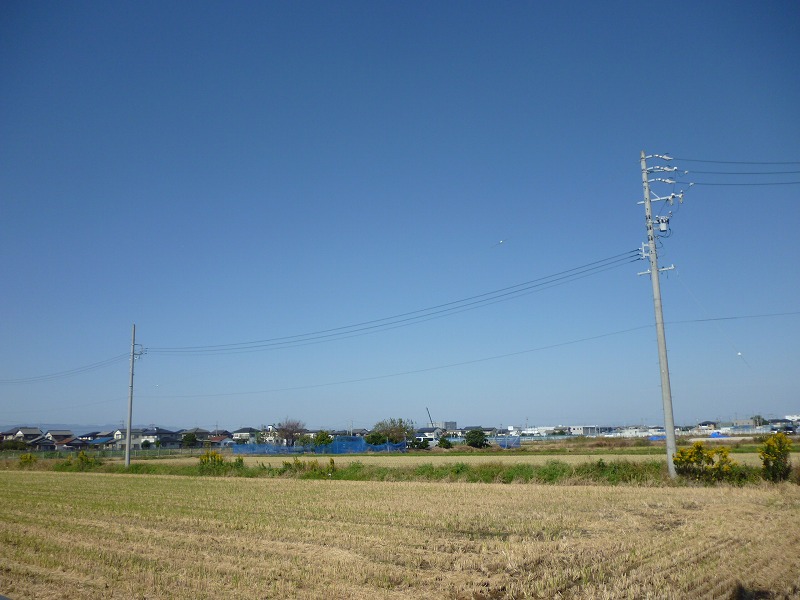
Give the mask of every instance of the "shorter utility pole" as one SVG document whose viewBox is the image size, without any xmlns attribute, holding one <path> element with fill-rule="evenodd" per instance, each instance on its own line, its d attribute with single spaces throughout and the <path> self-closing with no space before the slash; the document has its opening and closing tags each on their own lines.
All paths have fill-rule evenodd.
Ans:
<svg viewBox="0 0 800 600">
<path fill-rule="evenodd" d="M 133 323 L 132 330 L 130 365 L 129 393 L 128 402 L 128 409 L 126 431 L 125 458 L 125 466 L 127 469 L 130 465 L 131 443 L 131 431 L 134 379 L 134 371 L 135 359 L 143 353 L 141 351 L 137 352 L 135 339 L 136 335 L 136 327 Z"/>
<path fill-rule="evenodd" d="M 643 245 L 642 254 L 650 260 L 650 269 L 642 274 L 650 274 L 652 285 L 660 371 L 668 472 L 671 478 L 675 478 L 677 474 L 673 460 L 676 453 L 676 440 L 670 381 L 662 305 L 657 257 L 656 237 L 652 207 L 650 183 L 655 182 L 674 184 L 674 180 L 667 178 L 649 178 L 650 173 L 668 173 L 678 170 L 674 167 L 659 166 L 648 168 L 646 161 L 648 157 L 643 150 L 640 157 L 642 177 L 647 235 L 647 249 Z M 659 230 L 663 232 L 669 231 L 669 216 L 657 218 Z M 666 200 L 671 204 L 676 197 L 682 202 L 682 194 L 671 194 L 666 197 L 656 197 L 655 200 Z M 669 156 L 655 155 L 649 158 L 658 158 L 664 160 L 671 160 Z M 662 270 L 668 270 L 675 267 L 671 266 Z"/>
</svg>

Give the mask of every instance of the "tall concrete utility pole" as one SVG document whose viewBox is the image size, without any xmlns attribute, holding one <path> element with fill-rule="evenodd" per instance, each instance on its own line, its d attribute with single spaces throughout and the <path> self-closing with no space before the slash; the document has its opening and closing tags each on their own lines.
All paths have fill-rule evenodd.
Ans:
<svg viewBox="0 0 800 600">
<path fill-rule="evenodd" d="M 125 461 L 125 466 L 127 469 L 130 465 L 131 439 L 131 429 L 132 411 L 133 397 L 134 375 L 134 367 L 136 355 L 135 348 L 135 324 L 133 324 L 132 329 L 131 354 L 130 359 L 130 374 L 129 387 L 128 410 L 126 430 Z"/>
<path fill-rule="evenodd" d="M 652 285 L 660 371 L 665 434 L 668 472 L 672 479 L 677 476 L 673 459 L 676 453 L 676 441 L 667 353 L 657 258 L 656 237 L 653 220 L 649 175 L 654 172 L 674 171 L 674 168 L 663 167 L 647 168 L 645 152 L 641 151 L 641 165 L 647 233 L 648 252 L 650 264 L 649 272 Z M 668 217 L 659 220 L 659 225 L 668 226 Z M 673 195 L 669 197 L 657 199 L 672 201 Z M 670 182 L 667 180 L 657 179 L 653 181 Z M 660 156 L 657 158 L 669 158 Z"/>
</svg>

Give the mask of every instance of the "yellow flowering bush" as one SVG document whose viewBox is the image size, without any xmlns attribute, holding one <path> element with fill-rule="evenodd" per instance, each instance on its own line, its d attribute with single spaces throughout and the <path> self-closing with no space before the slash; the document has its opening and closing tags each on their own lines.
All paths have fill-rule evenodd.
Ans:
<svg viewBox="0 0 800 600">
<path fill-rule="evenodd" d="M 791 441 L 785 433 L 781 432 L 770 436 L 765 440 L 759 451 L 759 455 L 762 461 L 762 474 L 765 479 L 775 482 L 783 481 L 788 479 L 791 469 L 790 459 Z"/>
<path fill-rule="evenodd" d="M 701 442 L 696 442 L 691 447 L 682 449 L 677 452 L 673 460 L 677 474 L 696 481 L 711 482 L 727 481 L 733 483 L 740 483 L 749 477 L 747 471 L 730 457 L 730 451 L 728 447 L 708 448 Z"/>
</svg>

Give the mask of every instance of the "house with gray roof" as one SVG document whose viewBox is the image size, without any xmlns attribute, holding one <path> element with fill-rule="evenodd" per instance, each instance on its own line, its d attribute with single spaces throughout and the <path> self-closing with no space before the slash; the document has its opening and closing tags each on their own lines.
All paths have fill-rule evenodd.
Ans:
<svg viewBox="0 0 800 600">
<path fill-rule="evenodd" d="M 10 439 L 20 440 L 22 441 L 29 442 L 43 436 L 43 432 L 37 427 L 19 427 Z"/>
<path fill-rule="evenodd" d="M 64 441 L 75 437 L 71 430 L 49 430 L 45 433 L 45 437 L 51 440 L 56 443 L 61 443 Z"/>
<path fill-rule="evenodd" d="M 34 439 L 26 441 L 28 447 L 33 450 L 42 451 L 56 451 L 56 444 L 53 440 L 48 438 L 43 435 L 40 435 Z"/>
</svg>

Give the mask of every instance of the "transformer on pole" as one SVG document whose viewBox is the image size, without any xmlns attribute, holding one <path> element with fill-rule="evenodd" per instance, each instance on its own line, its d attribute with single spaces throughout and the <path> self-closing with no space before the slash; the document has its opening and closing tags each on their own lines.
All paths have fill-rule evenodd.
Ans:
<svg viewBox="0 0 800 600">
<path fill-rule="evenodd" d="M 676 167 L 662 166 L 647 167 L 647 158 L 655 158 L 667 161 L 671 160 L 669 156 L 660 155 L 646 156 L 643 150 L 640 158 L 644 196 L 645 215 L 647 234 L 647 243 L 642 246 L 642 258 L 649 258 L 650 269 L 640 274 L 650 274 L 652 285 L 660 371 L 668 472 L 671 478 L 675 478 L 677 474 L 673 460 L 676 453 L 676 440 L 670 381 L 659 277 L 660 270 L 674 269 L 674 265 L 660 269 L 657 262 L 656 229 L 662 234 L 669 232 L 669 220 L 671 215 L 654 217 L 652 213 L 652 202 L 663 200 L 672 204 L 676 198 L 682 203 L 683 193 L 652 198 L 650 184 L 656 182 L 670 184 L 674 184 L 675 180 L 661 177 L 649 178 L 652 173 L 670 173 L 676 171 Z"/>
</svg>

